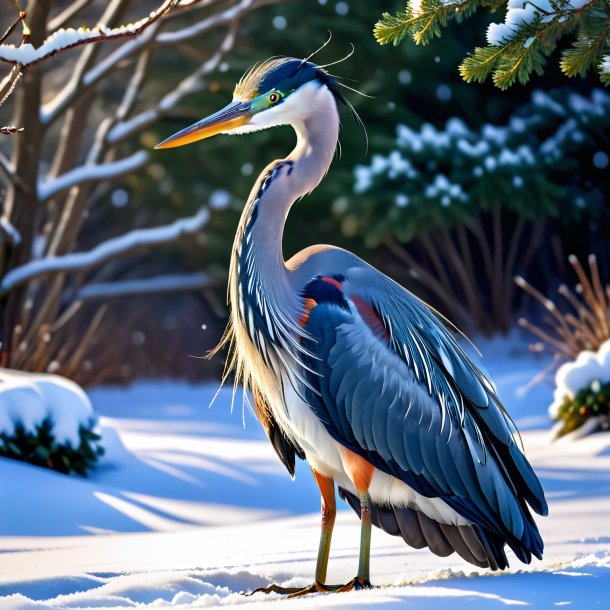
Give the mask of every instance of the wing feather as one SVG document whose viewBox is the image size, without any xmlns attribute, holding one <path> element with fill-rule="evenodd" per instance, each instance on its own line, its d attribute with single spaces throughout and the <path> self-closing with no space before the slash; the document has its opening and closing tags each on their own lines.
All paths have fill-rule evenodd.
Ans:
<svg viewBox="0 0 610 610">
<path fill-rule="evenodd" d="M 533 509 L 545 514 L 546 505 L 540 483 L 513 439 L 511 428 L 491 385 L 463 351 L 441 320 L 427 306 L 383 276 L 371 276 L 372 271 L 357 268 L 345 276 L 340 295 L 334 294 L 332 303 L 321 302 L 311 309 L 305 328 L 309 336 L 304 347 L 316 357 L 309 363 L 318 374 L 308 379 L 318 392 L 309 394 L 312 408 L 336 440 L 363 456 L 378 468 L 402 480 L 423 496 L 440 498 L 469 521 L 489 531 L 481 540 L 501 565 L 503 560 L 497 541 L 503 538 L 524 561 L 541 554 L 542 542 L 526 505 L 526 499 Z M 418 525 L 426 542 L 440 553 L 453 547 L 438 527 L 425 522 Z M 384 321 L 386 333 L 380 333 L 377 322 L 372 326 L 370 311 L 362 308 L 362 301 Z M 364 319 L 350 296 L 360 300 L 360 310 L 368 312 Z M 404 529 L 397 514 L 398 528 Z"/>
</svg>

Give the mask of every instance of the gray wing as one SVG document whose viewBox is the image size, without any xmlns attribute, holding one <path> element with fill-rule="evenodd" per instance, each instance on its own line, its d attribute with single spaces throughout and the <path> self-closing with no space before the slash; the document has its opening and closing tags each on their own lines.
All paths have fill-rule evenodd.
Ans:
<svg viewBox="0 0 610 610">
<path fill-rule="evenodd" d="M 369 267 L 355 267 L 340 275 L 316 278 L 304 289 L 304 295 L 318 304 L 310 311 L 306 329 L 312 338 L 306 348 L 314 354 L 310 364 L 316 372 L 308 378 L 317 391 L 308 393 L 313 410 L 336 440 L 365 458 L 379 469 L 400 479 L 424 496 L 439 497 L 465 518 L 508 544 L 524 562 L 542 554 L 542 541 L 524 500 L 539 512 L 546 513 L 546 505 L 540 484 L 515 442 L 492 386 L 465 354 L 439 317 L 423 303 L 386 277 Z"/>
</svg>

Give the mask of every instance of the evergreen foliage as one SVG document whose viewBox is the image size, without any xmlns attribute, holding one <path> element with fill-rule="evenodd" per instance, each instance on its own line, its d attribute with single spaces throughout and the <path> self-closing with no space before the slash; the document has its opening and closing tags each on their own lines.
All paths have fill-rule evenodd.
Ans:
<svg viewBox="0 0 610 610">
<path fill-rule="evenodd" d="M 346 61 L 330 67 L 331 72 L 341 77 L 342 82 L 363 92 L 367 97 L 345 90 L 346 94 L 364 121 L 368 134 L 368 151 L 366 136 L 345 112 L 340 137 L 341 150 L 334 162 L 329 175 L 304 202 L 294 207 L 288 219 L 285 239 L 286 257 L 315 242 L 331 243 L 350 249 L 371 260 L 373 254 L 347 232 L 338 234 L 336 220 L 328 216 L 329 208 L 351 198 L 354 166 L 365 162 L 372 151 L 384 150 L 392 145 L 392 134 L 396 124 L 418 125 L 422 120 L 447 121 L 460 108 L 461 117 L 475 127 L 485 120 L 499 120 L 511 112 L 524 96 L 520 90 L 513 97 L 500 94 L 493 86 L 485 87 L 485 107 L 480 104 L 481 91 L 469 86 L 461 80 L 457 72 L 458 58 L 476 42 L 476 32 L 465 28 L 445 42 L 445 53 L 440 58 L 432 46 L 381 48 L 370 34 L 370 26 L 378 15 L 378 5 L 349 0 L 338 4 L 349 9 L 347 14 L 339 14 L 336 2 L 313 2 L 303 20 L 303 4 L 283 3 L 262 8 L 248 18 L 240 33 L 240 45 L 214 77 L 204 81 L 202 91 L 189 99 L 147 137 L 151 145 L 188 124 L 215 111 L 227 103 L 235 84 L 252 63 L 274 55 L 307 56 L 328 39 L 328 24 L 332 22 L 332 41 L 312 59 L 319 65 L 336 61 L 350 51 L 349 42 L 357 43 L 354 55 Z M 213 215 L 205 235 L 182 264 L 217 264 L 212 270 L 220 277 L 228 264 L 229 248 L 241 210 L 256 177 L 270 160 L 284 157 L 295 143 L 291 129 L 272 129 L 253 134 L 247 141 L 238 137 L 209 139 L 204 146 L 196 145 L 177 149 L 148 168 L 152 180 L 147 180 L 143 174 L 130 178 L 134 201 L 172 213 L 190 210 L 217 194 L 230 195 L 231 211 Z M 166 72 L 177 72 L 190 68 L 178 63 L 168 64 L 158 78 L 158 88 L 163 86 Z M 142 213 L 134 205 L 120 213 Z M 211 42 L 203 39 L 197 43 L 203 48 Z M 474 15 L 473 22 L 483 26 L 481 18 Z"/>
<path fill-rule="evenodd" d="M 499 206 L 530 219 L 550 217 L 566 222 L 579 219 L 584 210 L 594 210 L 603 202 L 603 195 L 582 173 L 578 159 L 592 158 L 603 144 L 602 134 L 610 129 L 610 96 L 599 88 L 589 97 L 559 92 L 549 95 L 536 91 L 530 101 L 501 126 L 487 124 L 477 129 L 470 129 L 458 118 L 449 119 L 444 129 L 438 130 L 426 123 L 417 131 L 403 125 L 398 125 L 396 142 L 386 154 L 375 154 L 370 164 L 356 167 L 354 190 L 359 194 L 344 205 L 334 206 L 342 218 L 346 230 L 363 234 L 370 245 L 378 245 L 389 233 L 404 243 L 436 226 L 450 226 L 473 217 L 477 212 Z"/>
<path fill-rule="evenodd" d="M 568 34 L 574 37 L 571 47 L 563 50 L 560 62 L 561 69 L 566 76 L 583 76 L 590 70 L 596 70 L 605 86 L 610 83 L 610 3 L 606 0 L 507 0 L 437 0 L 408 0 L 405 10 L 393 16 L 385 12 L 373 31 L 380 44 L 392 43 L 397 45 L 409 35 L 418 44 L 428 44 L 435 36 L 440 37 L 442 29 L 452 19 L 459 21 L 470 16 L 480 7 L 495 13 L 506 4 L 507 8 L 504 23 L 491 23 L 487 30 L 487 46 L 477 48 L 464 59 L 459 69 L 464 80 L 482 82 L 491 75 L 495 85 L 504 91 L 518 80 L 522 85 L 528 81 L 533 72 L 539 74 L 543 72 L 547 57 L 555 50 L 560 40 Z"/>
<path fill-rule="evenodd" d="M 104 450 L 99 444 L 100 436 L 95 433 L 92 428 L 80 426 L 79 431 L 80 442 L 78 447 L 73 447 L 68 443 L 58 443 L 53 434 L 53 422 L 49 417 L 36 426 L 35 432 L 28 431 L 20 424 L 16 426 L 12 435 L 5 432 L 0 433 L 0 457 L 5 457 L 52 469 L 65 474 L 76 474 L 84 477 L 103 454 Z"/>
<path fill-rule="evenodd" d="M 598 381 L 594 381 L 593 383 L 577 392 L 574 397 L 566 396 L 560 407 L 555 419 L 562 424 L 557 433 L 558 438 L 579 428 L 584 425 L 586 421 L 592 418 L 606 417 L 610 416 L 610 381 L 602 384 Z"/>
</svg>

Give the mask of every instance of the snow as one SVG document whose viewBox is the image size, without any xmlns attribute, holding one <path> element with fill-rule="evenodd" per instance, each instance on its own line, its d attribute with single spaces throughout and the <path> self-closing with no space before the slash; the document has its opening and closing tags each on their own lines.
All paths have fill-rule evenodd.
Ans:
<svg viewBox="0 0 610 610">
<path fill-rule="evenodd" d="M 465 200 L 466 196 L 462 189 L 461 185 L 451 183 L 444 174 L 437 174 L 435 177 L 433 182 L 427 186 L 424 192 L 425 197 L 430 198 L 438 197 L 439 193 L 443 193 L 448 205 L 452 199 L 457 200 Z"/>
<path fill-rule="evenodd" d="M 83 27 L 75 28 L 63 28 L 54 32 L 37 48 L 27 42 L 18 46 L 7 44 L 0 44 L 0 60 L 25 66 L 36 63 L 61 51 L 80 45 L 107 39 L 113 39 L 137 35 L 149 25 L 167 13 L 175 5 L 178 0 L 166 0 L 146 17 L 135 22 L 110 28 L 101 23 L 92 28 Z"/>
<path fill-rule="evenodd" d="M 78 290 L 76 300 L 106 299 L 153 293 L 156 294 L 185 291 L 194 291 L 215 285 L 214 281 L 205 271 L 185 274 L 170 274 L 137 279 L 93 283 L 85 285 Z"/>
<path fill-rule="evenodd" d="M 201 208 L 194 216 L 180 219 L 167 225 L 153 228 L 136 229 L 117 237 L 111 238 L 86 252 L 75 252 L 60 256 L 52 256 L 31 261 L 9 271 L 0 282 L 0 291 L 6 291 L 32 278 L 49 273 L 61 271 L 67 272 L 87 269 L 92 266 L 99 265 L 112 258 L 139 247 L 143 247 L 175 240 L 186 234 L 198 233 L 207 223 L 209 218 L 209 211 L 205 208 Z"/>
<path fill-rule="evenodd" d="M 544 561 L 525 566 L 513 559 L 510 571 L 494 575 L 466 564 L 459 557 L 438 558 L 426 550 L 410 549 L 402 541 L 373 530 L 372 580 L 379 587 L 369 591 L 312 596 L 287 602 L 275 595 L 246 597 L 240 594 L 273 581 L 292 586 L 312 582 L 319 531 L 319 495 L 305 464 L 299 461 L 295 481 L 289 478 L 253 417 L 246 411 L 246 429 L 242 429 L 242 396 L 237 392 L 235 413 L 231 414 L 231 389 L 223 389 L 211 408 L 207 408 L 217 384 L 191 386 L 179 383 L 141 382 L 128 389 L 98 388 L 89 393 L 100 420 L 106 452 L 99 467 L 88 480 L 66 476 L 5 459 L 0 460 L 0 592 L 0 608 L 10 610 L 102 608 L 189 608 L 239 605 L 249 610 L 290 607 L 295 610 L 322 608 L 366 609 L 419 608 L 426 610 L 497 609 L 524 605 L 534 610 L 566 605 L 576 609 L 605 608 L 610 580 L 610 534 L 606 520 L 610 507 L 610 434 L 600 433 L 578 442 L 551 443 L 546 409 L 551 397 L 551 386 L 526 387 L 534 375 L 549 363 L 541 355 L 531 354 L 517 335 L 508 340 L 476 341 L 496 381 L 500 395 L 521 430 L 528 456 L 542 480 L 550 506 L 550 517 L 538 520 L 546 546 Z M 355 574 L 359 539 L 359 519 L 340 502 L 329 567 L 329 582 L 345 582 Z"/>
<path fill-rule="evenodd" d="M 21 243 L 21 235 L 14 225 L 4 216 L 0 214 L 0 227 L 8 236 L 14 245 L 17 246 Z"/>
<path fill-rule="evenodd" d="M 79 428 L 83 427 L 92 428 L 95 420 L 91 403 L 84 391 L 76 384 L 64 378 L 55 375 L 26 373 L 0 368 L 0 433 L 13 435 L 16 427 L 20 425 L 29 433 L 34 433 L 46 418 L 52 422 L 51 430 L 56 442 L 63 445 L 67 444 L 76 449 L 80 444 Z"/>
<path fill-rule="evenodd" d="M 155 120 L 158 116 L 156 109 L 149 109 L 125 121 L 120 122 L 113 126 L 108 133 L 107 138 L 108 143 L 114 144 L 126 138 L 138 130 L 138 127 L 145 126 Z"/>
<path fill-rule="evenodd" d="M 136 170 L 144 166 L 148 161 L 148 153 L 145 151 L 137 151 L 129 156 L 119 160 L 102 164 L 86 164 L 78 167 L 56 177 L 41 181 L 38 185 L 38 196 L 41 201 L 45 201 L 62 191 L 85 182 L 94 181 L 100 181 L 123 175 Z"/>
<path fill-rule="evenodd" d="M 410 179 L 416 177 L 417 173 L 410 161 L 406 158 L 398 151 L 395 150 L 390 152 L 387 157 L 377 154 L 373 155 L 370 166 L 357 165 L 354 169 L 355 182 L 353 190 L 357 193 L 362 193 L 369 189 L 372 185 L 374 176 L 387 172 L 389 178 L 394 179 L 403 176 Z M 405 126 L 398 126 L 400 128 Z"/>
<path fill-rule="evenodd" d="M 0 60 L 13 63 L 18 63 L 24 66 L 37 62 L 62 50 L 76 46 L 87 42 L 119 37 L 129 35 L 134 35 L 149 22 L 154 15 L 152 12 L 150 16 L 134 23 L 113 28 L 109 28 L 103 25 L 98 25 L 90 29 L 86 27 L 61 29 L 51 34 L 38 48 L 28 43 L 17 46 L 10 44 L 0 44 Z"/>
<path fill-rule="evenodd" d="M 575 360 L 564 364 L 557 370 L 555 378 L 555 389 L 552 403 L 549 409 L 550 417 L 555 418 L 566 396 L 572 398 L 581 390 L 590 386 L 594 381 L 603 384 L 610 381 L 610 340 L 606 340 L 600 347 L 597 352 L 587 351 L 582 351 Z"/>
<path fill-rule="evenodd" d="M 499 46 L 505 44 L 521 33 L 523 29 L 534 23 L 538 20 L 542 23 L 548 23 L 557 18 L 561 24 L 569 11 L 575 12 L 590 4 L 592 0 L 568 0 L 563 2 L 555 3 L 550 0 L 509 0 L 504 23 L 492 23 L 488 26 L 487 35 L 487 41 L 490 45 Z M 524 46 L 528 48 L 534 41 L 536 37 L 528 37 Z"/>
</svg>

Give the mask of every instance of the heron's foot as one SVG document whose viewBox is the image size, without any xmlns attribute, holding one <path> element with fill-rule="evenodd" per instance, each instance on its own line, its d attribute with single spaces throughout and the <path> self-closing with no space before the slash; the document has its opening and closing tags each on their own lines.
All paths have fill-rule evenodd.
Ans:
<svg viewBox="0 0 610 610">
<path fill-rule="evenodd" d="M 363 579 L 357 576 L 350 581 L 336 590 L 338 592 L 346 592 L 354 590 L 370 589 L 374 587 L 368 579 Z"/>
<path fill-rule="evenodd" d="M 275 583 L 265 587 L 258 588 L 246 595 L 252 595 L 256 593 L 266 593 L 264 594 L 276 593 L 282 595 L 287 595 L 289 599 L 299 597 L 313 593 L 328 593 L 338 591 L 343 585 L 325 585 L 317 581 L 316 581 L 310 585 L 301 588 L 297 587 L 283 587 L 276 584 Z"/>
</svg>

